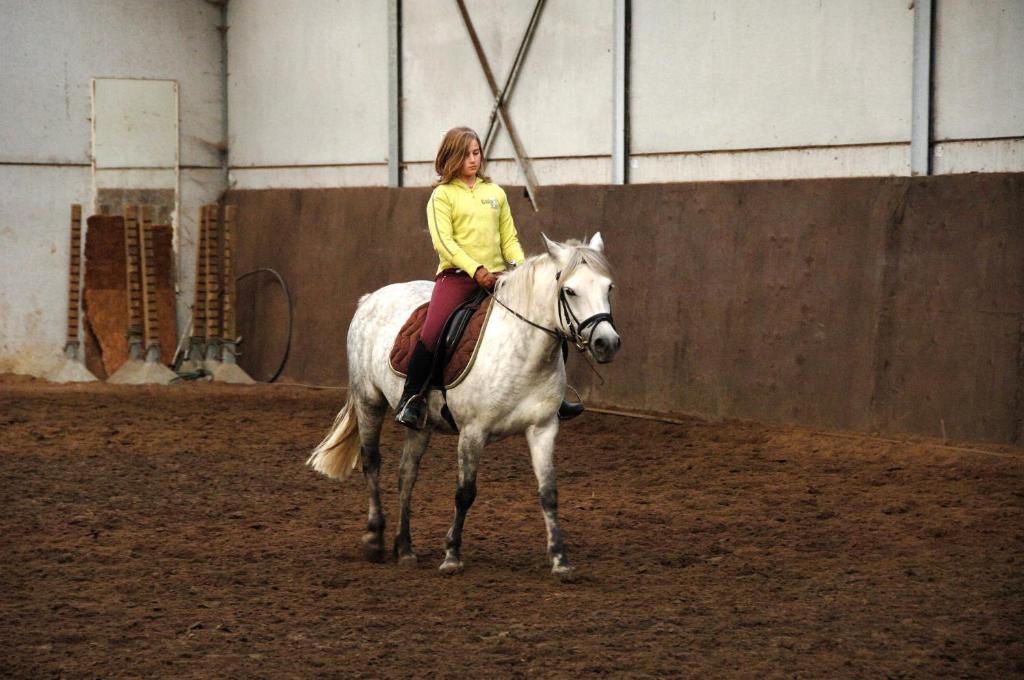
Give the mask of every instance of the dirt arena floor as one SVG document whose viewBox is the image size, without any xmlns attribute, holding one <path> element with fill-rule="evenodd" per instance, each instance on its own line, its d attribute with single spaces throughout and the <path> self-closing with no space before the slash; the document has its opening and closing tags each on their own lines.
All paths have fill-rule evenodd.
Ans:
<svg viewBox="0 0 1024 680">
<path fill-rule="evenodd" d="M 1024 450 L 957 443 L 967 451 L 926 440 L 894 442 L 869 437 L 740 423 L 666 423 L 590 413 L 562 428 L 558 450 L 561 514 L 576 578 L 561 582 L 550 575 L 544 555 L 544 529 L 525 444 L 520 438 L 491 446 L 481 462 L 478 498 L 466 524 L 463 574 L 439 575 L 443 538 L 454 508 L 454 438 L 437 436 L 423 467 L 414 503 L 413 538 L 421 563 L 412 569 L 363 561 L 359 545 L 367 510 L 361 477 L 342 484 L 319 477 L 303 465 L 308 451 L 323 435 L 344 398 L 340 392 L 282 386 L 232 387 L 198 384 L 169 387 L 61 386 L 7 376 L 0 384 L 0 678 L 101 677 L 293 678 L 332 677 L 828 677 L 1024 677 Z M 394 529 L 398 428 L 388 425 L 383 443 L 388 534 Z"/>
</svg>

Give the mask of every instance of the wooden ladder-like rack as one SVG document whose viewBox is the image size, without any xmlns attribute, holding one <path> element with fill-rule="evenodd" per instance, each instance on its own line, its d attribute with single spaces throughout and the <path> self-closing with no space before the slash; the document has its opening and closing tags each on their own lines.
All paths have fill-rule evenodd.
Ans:
<svg viewBox="0 0 1024 680">
<path fill-rule="evenodd" d="M 220 278 L 219 265 L 220 261 L 218 225 L 219 219 L 219 210 L 217 205 L 208 205 L 207 210 L 207 218 L 203 227 L 203 255 L 205 275 L 205 319 L 206 323 L 205 334 L 207 345 L 207 359 L 218 359 L 217 353 L 221 332 L 219 295 L 220 297 Z"/>
<path fill-rule="evenodd" d="M 67 316 L 67 338 L 65 348 L 65 352 L 68 358 L 76 360 L 80 358 L 80 303 L 82 272 L 81 263 L 82 211 L 81 204 L 73 204 L 71 208 L 69 286 Z"/>
<path fill-rule="evenodd" d="M 144 334 L 142 282 L 139 213 L 139 208 L 135 205 L 127 205 L 123 207 L 125 238 L 126 282 L 128 313 L 128 334 L 129 359 L 142 359 Z"/>
<path fill-rule="evenodd" d="M 234 205 L 225 207 L 224 212 L 222 239 L 223 265 L 223 293 L 222 304 L 223 318 L 222 339 L 224 343 L 236 344 L 237 338 L 236 307 L 237 301 L 236 278 L 236 272 L 234 256 L 234 225 L 237 209 Z"/>
<path fill-rule="evenodd" d="M 153 238 L 152 211 L 149 206 L 139 206 L 138 234 L 141 293 L 144 342 L 147 360 L 160 360 L 159 327 L 157 296 L 157 281 L 155 251 Z"/>
</svg>

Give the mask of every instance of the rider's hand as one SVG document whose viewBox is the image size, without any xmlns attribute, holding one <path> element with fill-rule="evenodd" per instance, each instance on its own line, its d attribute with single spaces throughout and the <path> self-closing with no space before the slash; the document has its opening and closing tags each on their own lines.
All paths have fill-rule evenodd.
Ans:
<svg viewBox="0 0 1024 680">
<path fill-rule="evenodd" d="M 477 268 L 474 274 L 474 279 L 479 286 L 488 290 L 492 290 L 498 278 L 492 273 L 487 270 L 483 265 Z"/>
</svg>

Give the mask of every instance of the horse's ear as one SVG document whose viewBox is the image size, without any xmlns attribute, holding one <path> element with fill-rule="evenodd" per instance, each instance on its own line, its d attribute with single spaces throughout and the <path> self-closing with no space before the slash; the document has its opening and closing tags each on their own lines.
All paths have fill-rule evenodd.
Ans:
<svg viewBox="0 0 1024 680">
<path fill-rule="evenodd" d="M 588 245 L 590 248 L 599 252 L 603 252 L 604 248 L 604 243 L 602 238 L 600 232 L 597 232 L 591 239 Z"/>
<path fill-rule="evenodd" d="M 567 256 L 568 248 L 564 245 L 555 241 L 550 240 L 546 235 L 542 233 L 542 238 L 546 249 L 550 256 L 560 263 L 564 262 Z"/>
</svg>

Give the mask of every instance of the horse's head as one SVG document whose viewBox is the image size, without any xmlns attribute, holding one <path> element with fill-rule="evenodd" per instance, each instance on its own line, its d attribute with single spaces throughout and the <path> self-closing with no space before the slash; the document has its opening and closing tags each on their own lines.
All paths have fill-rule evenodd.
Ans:
<svg viewBox="0 0 1024 680">
<path fill-rule="evenodd" d="M 558 267 L 557 279 L 559 300 L 559 328 L 581 349 L 588 349 L 599 363 L 611 362 L 621 345 L 621 340 L 614 326 L 611 313 L 610 295 L 614 287 L 610 266 L 604 255 L 604 244 L 599 232 L 588 243 L 572 241 L 561 243 L 555 242 L 542 235 L 548 252 Z"/>
</svg>

